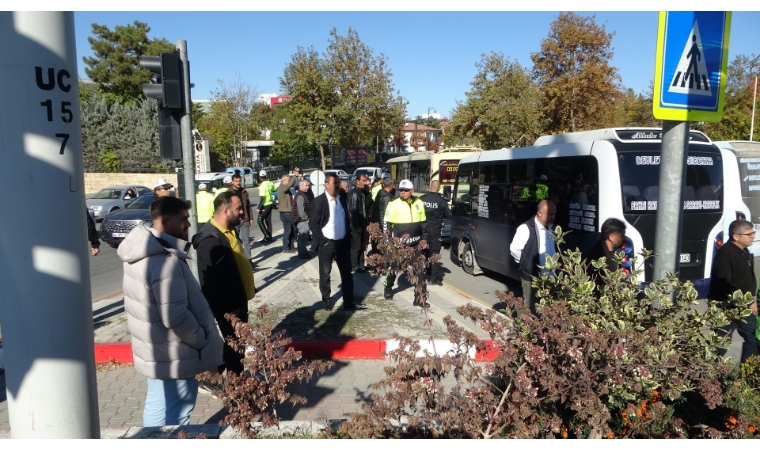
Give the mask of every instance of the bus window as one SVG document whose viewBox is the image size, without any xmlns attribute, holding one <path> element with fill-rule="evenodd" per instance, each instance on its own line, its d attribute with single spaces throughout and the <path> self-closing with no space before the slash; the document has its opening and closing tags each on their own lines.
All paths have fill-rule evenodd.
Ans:
<svg viewBox="0 0 760 450">
<path fill-rule="evenodd" d="M 428 190 L 430 173 L 430 162 L 429 161 L 417 161 L 411 162 L 411 168 L 409 178 L 413 185 L 415 191 L 420 192 L 424 192 Z"/>
<path fill-rule="evenodd" d="M 459 167 L 457 172 L 455 190 L 452 201 L 452 213 L 459 216 L 469 216 L 470 214 L 472 204 L 471 197 L 472 174 L 477 165 L 476 163 L 472 164 L 466 164 Z"/>
<path fill-rule="evenodd" d="M 563 230 L 572 230 L 574 235 L 584 235 L 597 232 L 598 224 L 597 218 L 598 208 L 598 167 L 596 158 L 589 156 L 552 158 L 541 161 L 540 167 L 535 170 L 539 177 L 536 183 L 538 196 L 548 200 L 555 204 L 557 211 L 554 223 L 561 226 Z"/>
</svg>

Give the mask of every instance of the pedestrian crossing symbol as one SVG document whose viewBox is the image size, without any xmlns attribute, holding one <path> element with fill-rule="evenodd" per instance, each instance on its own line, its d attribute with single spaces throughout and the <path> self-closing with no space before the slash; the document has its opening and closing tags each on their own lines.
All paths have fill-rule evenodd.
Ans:
<svg viewBox="0 0 760 450">
<path fill-rule="evenodd" d="M 667 91 L 694 95 L 711 95 L 710 84 L 705 61 L 702 57 L 702 44 L 699 32 L 698 24 L 695 20 L 694 26 L 689 35 L 690 39 L 687 39 L 673 79 Z"/>
<path fill-rule="evenodd" d="M 728 53 L 728 43 L 731 12 L 682 12 L 660 12 L 653 109 L 655 118 L 663 120 L 686 121 L 719 121 L 722 117 Z"/>
</svg>

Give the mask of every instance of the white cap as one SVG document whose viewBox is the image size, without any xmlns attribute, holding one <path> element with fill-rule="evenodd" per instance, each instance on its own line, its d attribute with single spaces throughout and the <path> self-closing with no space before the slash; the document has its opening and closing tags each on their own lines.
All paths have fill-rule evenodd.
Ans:
<svg viewBox="0 0 760 450">
<path fill-rule="evenodd" d="M 413 189 L 413 185 L 411 181 L 407 179 L 405 179 L 400 182 L 399 187 L 400 190 L 411 190 Z"/>
<path fill-rule="evenodd" d="M 259 173 L 260 178 L 261 177 L 265 177 L 267 176 L 267 172 L 265 170 L 261 170 Z"/>
<path fill-rule="evenodd" d="M 231 184 L 232 182 L 232 178 L 231 176 L 227 176 L 223 178 L 223 183 L 226 184 Z"/>
<path fill-rule="evenodd" d="M 168 189 L 169 188 L 173 187 L 173 185 L 172 185 L 162 178 L 160 178 L 155 182 L 154 186 L 154 190 L 155 189 L 162 186 Z"/>
<path fill-rule="evenodd" d="M 205 190 L 207 189 L 207 185 L 204 183 L 202 183 L 198 185 L 198 189 L 201 190 Z"/>
</svg>

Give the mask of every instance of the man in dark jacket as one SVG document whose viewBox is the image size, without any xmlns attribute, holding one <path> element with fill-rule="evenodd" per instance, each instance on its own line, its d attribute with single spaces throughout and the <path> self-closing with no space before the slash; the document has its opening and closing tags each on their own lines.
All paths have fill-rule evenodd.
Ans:
<svg viewBox="0 0 760 450">
<path fill-rule="evenodd" d="M 734 220 L 729 227 L 730 241 L 726 243 L 716 252 L 712 266 L 710 287 L 707 298 L 718 306 L 736 291 L 740 290 L 743 294 L 750 293 L 755 299 L 757 292 L 757 280 L 754 274 L 754 257 L 746 248 L 752 245 L 755 235 L 752 223 L 742 220 Z M 758 355 L 758 348 L 755 335 L 757 327 L 757 300 L 750 305 L 751 315 L 730 324 L 723 329 L 722 334 L 731 336 L 735 328 L 743 339 L 741 357 L 741 363 L 745 362 L 749 356 Z M 721 349 L 721 355 L 725 354 L 727 350 Z"/>
<path fill-rule="evenodd" d="M 306 180 L 301 180 L 298 185 L 298 190 L 296 191 L 294 205 L 291 212 L 291 220 L 294 229 L 298 235 L 297 242 L 298 256 L 306 260 L 311 258 L 307 248 L 307 243 L 310 235 L 309 226 L 309 216 L 311 209 L 311 201 L 307 193 L 310 188 L 310 183 Z"/>
<path fill-rule="evenodd" d="M 334 306 L 331 300 L 330 291 L 330 275 L 333 259 L 337 263 L 341 278 L 344 309 L 350 311 L 364 308 L 356 305 L 354 301 L 353 288 L 353 280 L 351 270 L 351 239 L 350 226 L 348 218 L 346 196 L 340 193 L 340 180 L 336 173 L 327 173 L 324 193 L 316 197 L 311 203 L 311 212 L 309 216 L 310 229 L 313 236 L 312 249 L 318 252 L 320 281 L 319 286 L 325 310 L 331 310 Z"/>
<path fill-rule="evenodd" d="M 602 225 L 600 239 L 593 245 L 583 253 L 583 258 L 588 262 L 587 273 L 592 280 L 599 286 L 605 283 L 598 270 L 593 267 L 591 261 L 597 260 L 603 257 L 606 258 L 607 269 L 611 272 L 617 271 L 621 268 L 615 259 L 615 250 L 620 249 L 625 241 L 626 235 L 626 225 L 621 220 L 614 218 L 608 218 Z"/>
<path fill-rule="evenodd" d="M 348 216 L 350 225 L 351 237 L 351 263 L 353 272 L 364 272 L 364 252 L 368 243 L 368 234 L 366 228 L 368 224 L 367 217 L 367 212 L 364 189 L 368 181 L 368 177 L 364 173 L 357 176 L 354 187 L 350 189 L 347 196 L 348 210 Z"/>
<path fill-rule="evenodd" d="M 281 179 L 281 183 L 277 190 L 278 202 L 278 208 L 283 228 L 283 244 L 282 253 L 296 253 L 293 249 L 293 243 L 294 231 L 291 222 L 291 215 L 292 209 L 291 198 L 291 194 L 290 190 L 298 178 L 295 176 L 284 175 Z"/>
<path fill-rule="evenodd" d="M 244 322 L 248 322 L 248 300 L 254 297 L 256 292 L 251 265 L 243 250 L 235 229 L 244 215 L 242 204 L 237 196 L 230 190 L 219 195 L 214 202 L 215 214 L 199 231 L 193 238 L 193 246 L 197 250 L 198 272 L 202 291 L 207 300 L 222 333 L 225 338 L 224 356 L 225 364 L 220 367 L 220 373 L 225 369 L 238 373 L 242 372 L 241 354 L 236 351 L 226 342 L 226 338 L 234 335 L 234 330 L 231 324 L 223 315 L 227 313 L 233 314 Z"/>
<path fill-rule="evenodd" d="M 426 218 L 426 225 L 428 237 L 428 247 L 425 254 L 428 258 L 436 254 L 440 254 L 441 246 L 441 235 L 444 219 L 451 219 L 452 214 L 447 202 L 438 192 L 440 188 L 440 183 L 437 179 L 430 183 L 430 190 L 420 197 L 425 206 Z M 428 271 L 428 283 L 440 286 L 442 285 L 442 276 L 440 273 L 441 262 L 430 264 Z"/>
<path fill-rule="evenodd" d="M 235 228 L 242 243 L 244 251 L 249 261 L 251 257 L 250 236 L 250 227 L 253 222 L 253 214 L 251 210 L 251 204 L 249 199 L 249 195 L 246 189 L 242 188 L 242 178 L 239 173 L 235 173 L 232 177 L 231 190 L 241 201 L 244 213 L 244 217 Z"/>
<path fill-rule="evenodd" d="M 94 221 L 87 210 L 86 213 L 86 217 L 88 229 L 88 239 L 91 245 L 91 256 L 97 256 L 100 252 L 99 248 L 100 244 L 97 233 L 96 227 Z"/>
<path fill-rule="evenodd" d="M 554 240 L 551 238 L 552 226 L 556 213 L 556 207 L 551 201 L 543 200 L 539 202 L 536 215 L 518 227 L 510 247 L 510 252 L 514 260 L 520 267 L 524 304 L 530 308 L 531 312 L 535 313 L 536 300 L 533 292 L 532 277 L 539 274 L 539 266 L 545 265 L 545 255 L 554 255 L 556 251 Z"/>
<path fill-rule="evenodd" d="M 384 173 L 381 182 L 381 188 L 375 197 L 371 208 L 372 212 L 370 219 L 370 223 L 375 223 L 379 224 L 382 231 L 382 225 L 384 221 L 385 212 L 388 204 L 393 198 L 393 189 L 395 182 L 391 179 L 389 174 Z M 377 244 L 374 240 L 371 243 L 371 250 L 370 255 L 378 253 Z"/>
</svg>

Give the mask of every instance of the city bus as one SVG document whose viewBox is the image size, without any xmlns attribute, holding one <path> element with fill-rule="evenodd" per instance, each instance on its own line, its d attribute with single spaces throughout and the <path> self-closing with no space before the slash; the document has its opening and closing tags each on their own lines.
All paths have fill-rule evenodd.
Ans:
<svg viewBox="0 0 760 450">
<path fill-rule="evenodd" d="M 635 255 L 643 248 L 653 250 L 657 212 L 660 152 L 663 131 L 653 128 L 621 128 L 596 130 L 540 137 L 532 147 L 486 151 L 463 158 L 459 164 L 453 192 L 452 213 L 451 259 L 469 273 L 476 274 L 485 269 L 520 279 L 519 266 L 512 259 L 509 248 L 517 227 L 535 215 L 538 201 L 548 199 L 558 207 L 554 224 L 572 232 L 566 237 L 567 247 L 584 251 L 599 239 L 601 224 L 610 216 L 622 220 L 627 226 L 626 253 Z M 679 276 L 683 280 L 692 280 L 702 299 L 707 292 L 713 254 L 719 246 L 724 222 L 736 219 L 736 211 L 724 209 L 723 152 L 703 133 L 691 130 L 684 190 L 684 225 L 682 233 Z M 644 268 L 640 282 L 653 281 L 653 259 L 642 261 L 638 257 L 636 269 Z"/>
<path fill-rule="evenodd" d="M 441 188 L 439 192 L 446 198 L 450 198 L 450 194 L 454 184 L 458 164 L 461 158 L 483 150 L 479 148 L 470 146 L 461 146 L 442 149 L 436 152 L 432 151 L 415 152 L 410 154 L 389 159 L 385 164 L 390 170 L 391 177 L 395 180 L 409 179 L 414 187 L 414 193 L 418 196 L 427 192 L 431 181 L 436 180 L 441 181 Z"/>
<path fill-rule="evenodd" d="M 748 141 L 715 141 L 714 144 L 719 147 L 724 154 L 724 168 L 726 184 L 726 195 L 728 195 L 728 189 L 738 192 L 740 200 L 733 209 L 744 212 L 746 220 L 752 222 L 757 233 L 753 245 L 749 249 L 754 257 L 760 257 L 760 142 Z M 728 225 L 724 225 L 724 236 L 728 235 Z M 728 203 L 730 198 L 726 197 L 726 209 L 730 207 Z M 727 173 L 729 169 L 733 172 L 730 177 Z"/>
</svg>

